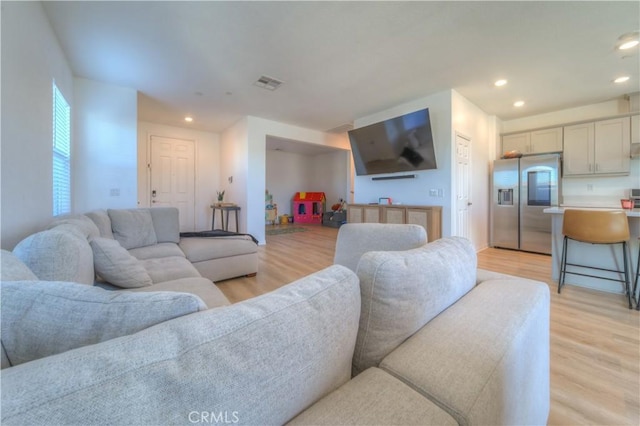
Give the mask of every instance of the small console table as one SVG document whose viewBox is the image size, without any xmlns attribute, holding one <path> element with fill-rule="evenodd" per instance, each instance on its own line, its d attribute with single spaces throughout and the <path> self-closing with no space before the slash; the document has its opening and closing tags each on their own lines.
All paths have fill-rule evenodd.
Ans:
<svg viewBox="0 0 640 426">
<path fill-rule="evenodd" d="M 215 231 L 215 224 L 216 210 L 220 210 L 220 215 L 222 228 L 221 229 L 228 232 L 229 222 L 229 212 L 231 211 L 235 212 L 235 232 L 239 232 L 238 223 L 238 212 L 242 209 L 236 205 L 230 205 L 214 204 L 210 206 L 213 210 L 212 221 L 212 225 L 211 229 Z M 226 215 L 226 221 L 224 220 Z"/>
</svg>

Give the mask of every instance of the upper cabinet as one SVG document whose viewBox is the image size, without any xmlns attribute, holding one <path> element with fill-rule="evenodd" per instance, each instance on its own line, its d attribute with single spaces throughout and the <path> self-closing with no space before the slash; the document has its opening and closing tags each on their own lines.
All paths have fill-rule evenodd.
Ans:
<svg viewBox="0 0 640 426">
<path fill-rule="evenodd" d="M 561 152 L 563 149 L 563 127 L 558 127 L 508 135 L 502 136 L 502 153 L 514 150 L 521 152 L 523 154 L 532 154 L 556 152 Z"/>
<path fill-rule="evenodd" d="M 632 115 L 631 118 L 631 157 L 635 158 L 640 156 L 640 115 Z"/>
<path fill-rule="evenodd" d="M 598 121 L 594 123 L 585 123 L 564 127 L 564 141 L 563 176 L 606 175 L 612 175 L 629 174 L 630 166 L 630 136 L 631 130 L 630 117 L 623 117 L 608 120 Z"/>
</svg>

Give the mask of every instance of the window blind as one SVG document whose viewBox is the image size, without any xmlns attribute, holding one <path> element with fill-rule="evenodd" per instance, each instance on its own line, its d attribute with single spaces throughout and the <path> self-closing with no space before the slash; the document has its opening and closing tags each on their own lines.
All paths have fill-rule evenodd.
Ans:
<svg viewBox="0 0 640 426">
<path fill-rule="evenodd" d="M 71 210 L 71 138 L 70 107 L 62 94 L 54 83 L 53 86 L 53 216 L 69 213 Z"/>
</svg>

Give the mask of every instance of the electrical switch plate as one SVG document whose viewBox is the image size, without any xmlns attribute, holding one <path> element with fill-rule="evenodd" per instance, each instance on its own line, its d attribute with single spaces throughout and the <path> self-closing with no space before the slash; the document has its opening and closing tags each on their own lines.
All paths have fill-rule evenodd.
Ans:
<svg viewBox="0 0 640 426">
<path fill-rule="evenodd" d="M 438 190 L 436 189 L 430 189 L 429 192 L 429 196 L 433 197 L 437 197 L 438 195 Z"/>
</svg>

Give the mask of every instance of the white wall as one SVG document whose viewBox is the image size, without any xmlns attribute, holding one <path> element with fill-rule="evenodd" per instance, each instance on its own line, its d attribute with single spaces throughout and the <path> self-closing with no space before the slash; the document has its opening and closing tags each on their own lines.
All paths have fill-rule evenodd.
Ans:
<svg viewBox="0 0 640 426">
<path fill-rule="evenodd" d="M 261 210 L 263 215 L 259 227 L 256 223 L 250 227 L 247 213 L 248 161 L 248 117 L 245 117 L 223 132 L 220 138 L 220 191 L 225 190 L 225 200 L 228 202 L 233 202 L 242 208 L 239 217 L 239 232 L 250 233 L 260 241 L 264 242 L 264 189 L 262 193 L 262 205 Z M 254 231 L 262 228 L 262 239 L 255 235 Z M 229 178 L 232 178 L 232 182 L 229 182 Z"/>
<path fill-rule="evenodd" d="M 73 120 L 75 143 L 73 166 L 73 212 L 82 213 L 97 209 L 112 208 L 136 208 L 137 201 L 137 92 L 133 89 L 116 86 L 76 77 L 74 81 L 76 115 Z"/>
<path fill-rule="evenodd" d="M 340 199 L 349 200 L 350 186 L 346 184 L 351 181 L 351 156 L 350 152 L 342 150 L 313 157 L 313 162 L 311 170 L 313 177 L 313 183 L 309 185 L 308 191 L 313 192 L 324 192 L 326 197 L 326 210 L 330 211 L 331 205 L 338 203 Z"/>
<path fill-rule="evenodd" d="M 138 122 L 138 146 L 137 179 L 138 185 L 137 198 L 139 207 L 149 207 L 150 193 L 150 174 L 147 165 L 150 161 L 150 136 L 156 136 L 195 141 L 195 222 L 196 230 L 206 230 L 211 229 L 212 211 L 210 205 L 217 201 L 217 191 L 222 191 L 224 187 L 221 182 L 220 136 L 214 133 L 198 131 L 190 129 L 147 122 Z M 225 201 L 229 201 L 231 194 L 225 193 Z"/>
<path fill-rule="evenodd" d="M 41 229 L 52 217 L 52 84 L 54 80 L 71 107 L 73 121 L 76 116 L 73 88 L 73 78 L 69 65 L 44 13 L 40 2 L 2 2 L 1 21 L 1 61 L 2 65 L 1 92 L 2 125 L 1 131 L 1 247 L 10 250 L 24 237 Z M 76 142 L 72 140 L 73 156 L 76 150 Z"/>
<path fill-rule="evenodd" d="M 266 152 L 266 188 L 273 197 L 273 202 L 277 204 L 278 210 L 278 215 L 288 214 L 292 216 L 292 199 L 296 192 L 303 191 L 312 191 L 311 186 L 314 182 L 314 176 L 311 172 L 314 167 L 313 156 L 304 155 L 286 152 L 270 150 Z"/>
<path fill-rule="evenodd" d="M 371 176 L 355 176 L 354 181 L 354 203 L 377 203 L 380 197 L 391 197 L 394 203 L 417 205 L 443 206 L 443 237 L 452 235 L 451 207 L 452 143 L 453 132 L 452 127 L 452 91 L 448 90 L 355 120 L 354 127 L 358 128 L 425 108 L 429 108 L 437 166 L 437 170 L 428 170 L 416 172 L 416 179 L 372 181 Z M 442 189 L 443 197 L 433 197 L 429 195 L 429 189 Z"/>
<path fill-rule="evenodd" d="M 458 133 L 471 139 L 470 201 L 472 204 L 469 208 L 469 236 L 477 251 L 488 247 L 489 239 L 490 184 L 491 166 L 495 155 L 494 151 L 498 137 L 497 132 L 497 120 L 495 116 L 489 116 L 454 90 L 452 96 L 452 104 L 453 132 L 452 149 L 455 150 L 455 136 Z M 453 167 L 452 180 L 452 188 L 457 188 L 455 167 Z M 452 219 L 452 235 L 461 235 L 455 228 L 457 222 Z M 452 194 L 451 202 L 455 209 L 456 194 Z M 451 155 L 455 156 L 454 150 Z"/>
<path fill-rule="evenodd" d="M 631 172 L 628 176 L 608 177 L 570 177 L 562 179 L 562 203 L 577 206 L 585 205 L 619 207 L 621 198 L 628 198 L 630 189 L 640 187 L 640 158 L 631 159 L 630 168 Z M 620 114 L 625 114 L 631 111 L 629 100 L 619 99 L 559 111 L 502 122 L 502 133 L 514 132 L 575 122 L 603 119 Z M 500 152 L 500 140 L 496 141 L 496 150 L 498 157 Z"/>
</svg>

